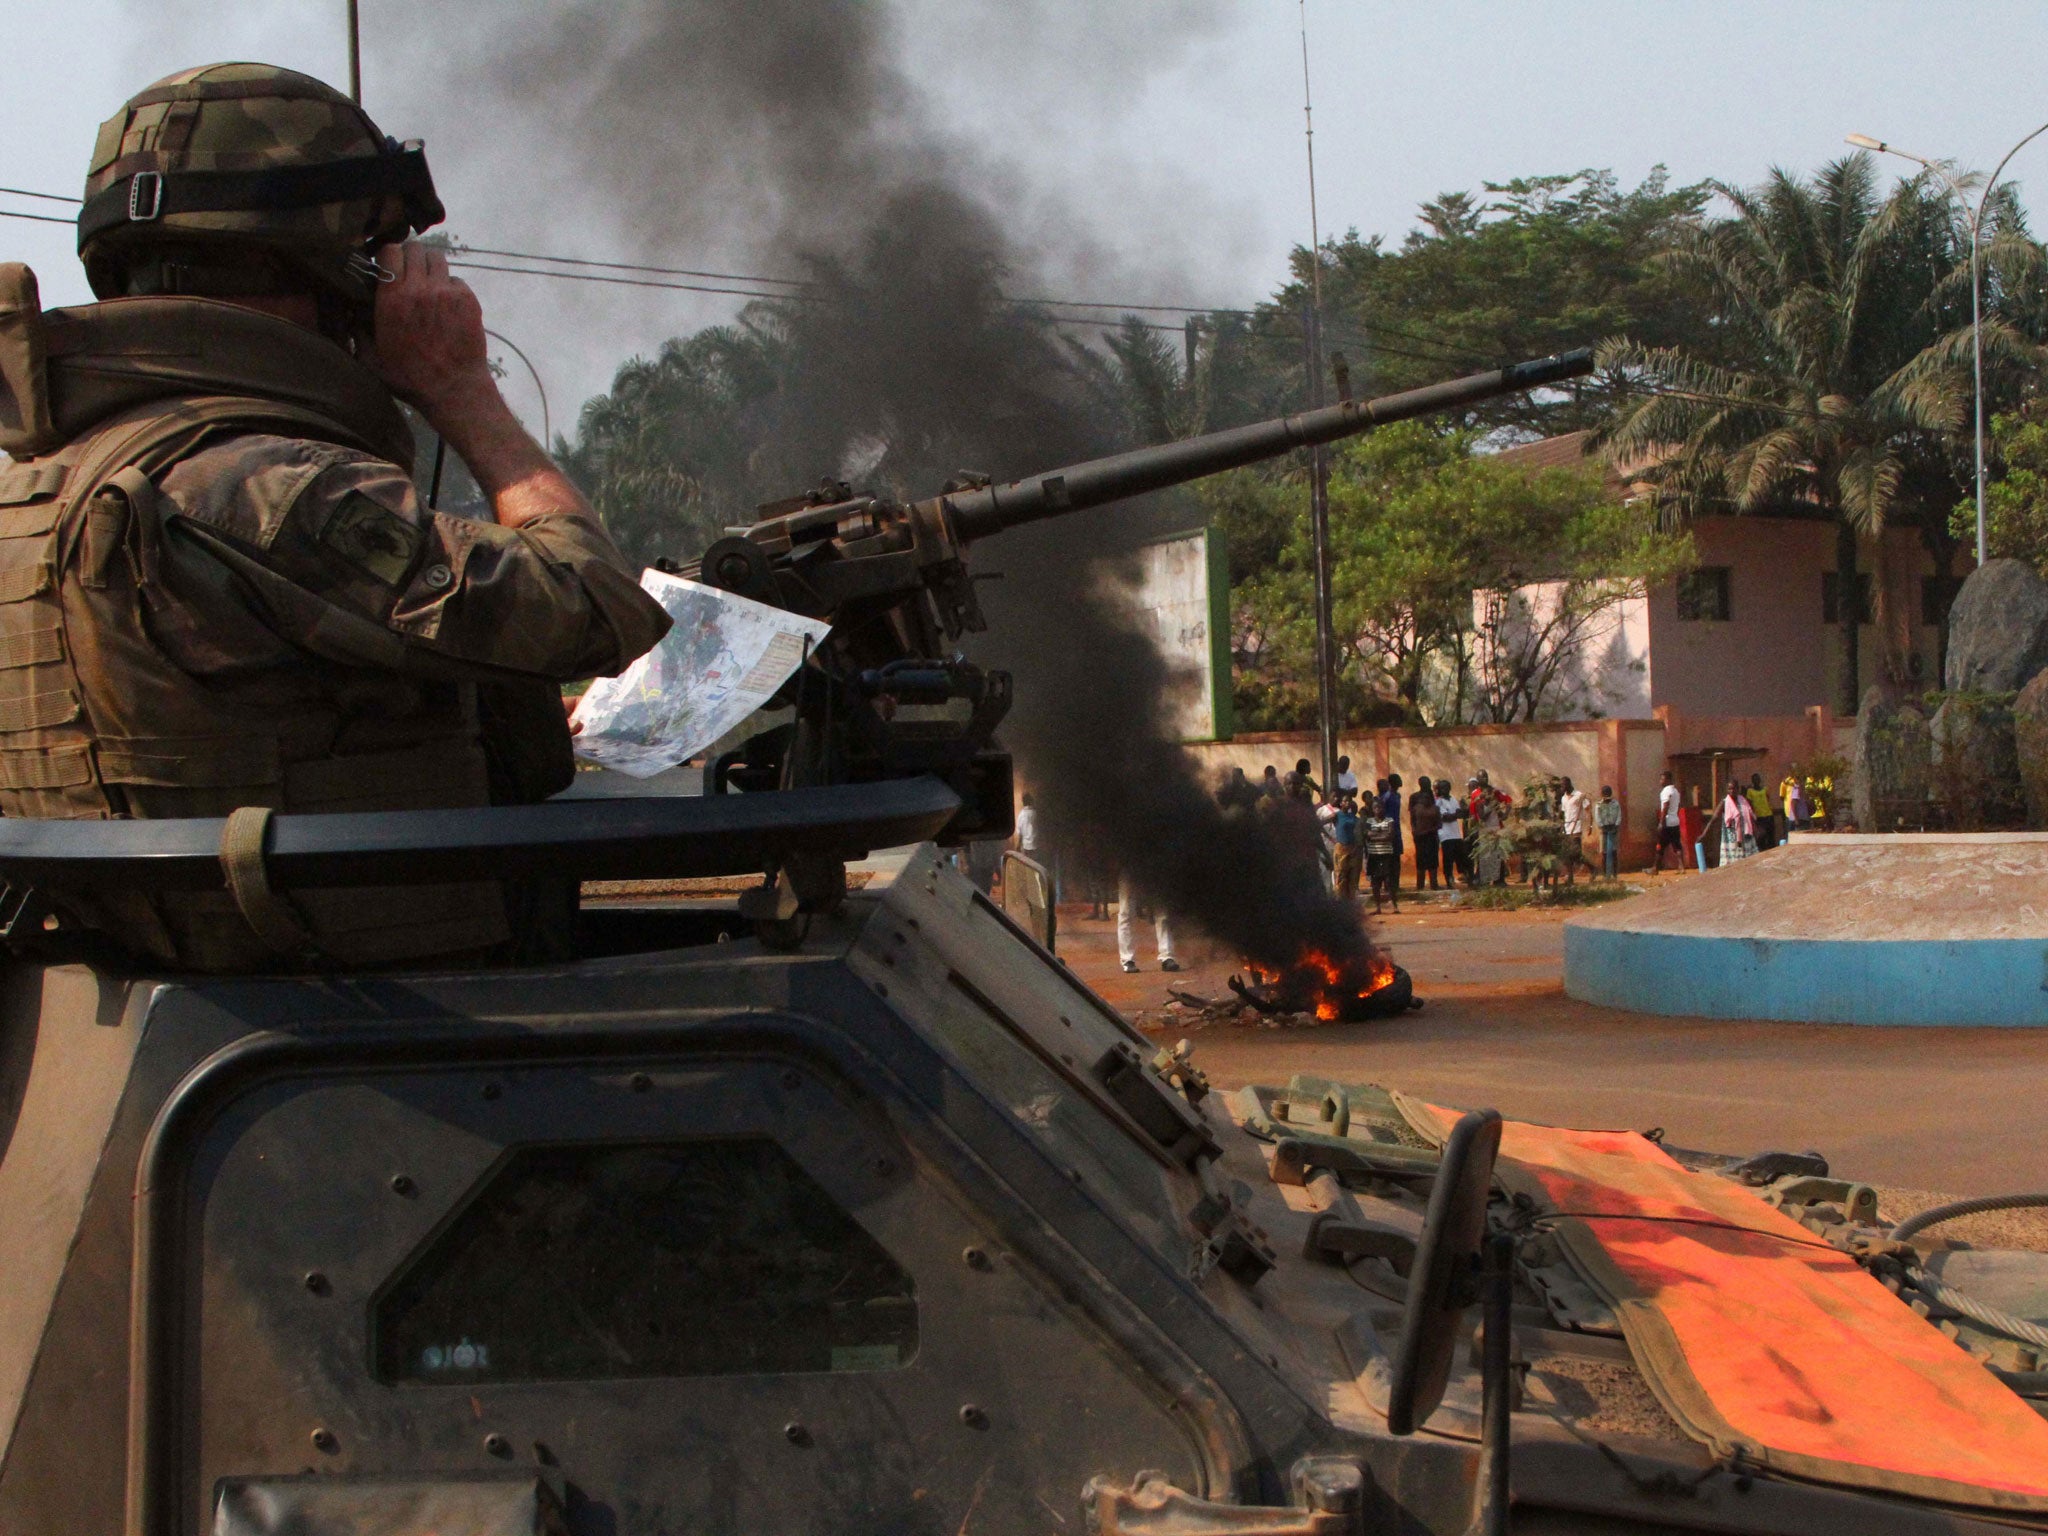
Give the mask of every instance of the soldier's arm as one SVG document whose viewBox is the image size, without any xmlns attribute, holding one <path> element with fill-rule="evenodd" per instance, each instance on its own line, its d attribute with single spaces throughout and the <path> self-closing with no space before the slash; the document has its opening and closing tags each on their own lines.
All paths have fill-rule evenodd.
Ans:
<svg viewBox="0 0 2048 1536">
<path fill-rule="evenodd" d="M 426 509 L 404 469 L 365 453 L 315 441 L 258 434 L 225 439 L 176 464 L 162 480 L 174 571 L 190 572 L 180 586 L 221 567 L 265 628 L 285 643 L 369 668 L 404 667 L 392 639 L 445 661 L 562 680 L 616 672 L 662 637 L 670 622 L 593 517 L 537 513 L 513 529 Z"/>
<path fill-rule="evenodd" d="M 163 484 L 174 509 L 289 585 L 244 584 L 281 638 L 370 666 L 389 664 L 389 641 L 320 618 L 327 607 L 367 619 L 441 658 L 564 680 L 616 672 L 655 643 L 670 625 L 666 614 L 638 585 L 634 568 L 613 545 L 586 500 L 512 415 L 489 372 L 480 309 L 468 287 L 450 276 L 442 253 L 412 244 L 384 248 L 380 261 L 396 276 L 377 293 L 377 365 L 394 392 L 416 405 L 468 465 L 494 507 L 495 526 L 422 507 L 407 472 L 395 465 L 327 444 L 254 435 L 213 446 L 175 468 Z"/>
</svg>

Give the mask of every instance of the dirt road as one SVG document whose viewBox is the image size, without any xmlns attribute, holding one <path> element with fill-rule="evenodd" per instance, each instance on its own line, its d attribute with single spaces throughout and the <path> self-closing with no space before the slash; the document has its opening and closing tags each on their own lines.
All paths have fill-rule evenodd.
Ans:
<svg viewBox="0 0 2048 1536">
<path fill-rule="evenodd" d="M 1924 1189 L 1975 1193 L 2048 1188 L 2048 1034 L 2021 1029 L 1884 1029 L 1653 1017 L 1580 1005 L 1562 993 L 1561 918 L 1537 913 L 1459 913 L 1413 907 L 1374 930 L 1396 961 L 1410 970 L 1428 1006 L 1393 1022 L 1279 1030 L 1226 1026 L 1192 1032 L 1197 1061 L 1219 1086 L 1284 1079 L 1297 1072 L 1388 1083 L 1460 1106 L 1492 1105 L 1511 1116 L 1557 1123 L 1664 1129 L 1675 1144 L 1735 1152 L 1819 1149 L 1841 1176 Z M 1233 957 L 1197 947 L 1180 957 L 1189 968 L 1177 977 L 1160 973 L 1144 931 L 1138 976 L 1119 972 L 1112 925 L 1062 910 L 1060 950 L 1080 975 L 1126 1012 L 1163 1005 L 1169 982 L 1207 996 L 1224 996 Z"/>
</svg>

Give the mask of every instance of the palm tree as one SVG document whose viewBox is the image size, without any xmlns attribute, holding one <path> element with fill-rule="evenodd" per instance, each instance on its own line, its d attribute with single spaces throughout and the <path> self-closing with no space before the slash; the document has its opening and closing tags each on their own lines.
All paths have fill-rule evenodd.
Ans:
<svg viewBox="0 0 2048 1536">
<path fill-rule="evenodd" d="M 1860 701 L 1858 624 L 1869 617 L 1860 599 L 1859 544 L 1918 501 L 1911 489 L 1931 479 L 1949 485 L 1943 507 L 1955 497 L 1954 447 L 1969 412 L 1967 286 L 1958 312 L 1952 276 L 1962 255 L 1953 209 L 1918 178 L 1881 197 L 1871 157 L 1860 153 L 1827 166 L 1809 182 L 1779 170 L 1753 191 L 1713 184 L 1736 216 L 1702 226 L 1666 257 L 1678 274 L 1698 284 L 1715 308 L 1719 355 L 1612 340 L 1601 348 L 1602 365 L 1630 379 L 1639 395 L 1605 434 L 1605 448 L 1618 465 L 1643 465 L 1676 514 L 1807 510 L 1836 524 L 1840 713 L 1854 714 Z M 1986 324 L 1986 351 L 2020 339 Z"/>
<path fill-rule="evenodd" d="M 619 369 L 610 392 L 588 401 L 582 409 L 576 443 L 557 451 L 564 465 L 583 485 L 608 529 L 624 550 L 639 559 L 692 558 L 728 524 L 745 520 L 755 499 L 754 463 L 787 368 L 787 344 L 767 315 L 751 311 L 733 325 L 713 327 L 665 343 L 656 357 L 631 359 Z"/>
</svg>

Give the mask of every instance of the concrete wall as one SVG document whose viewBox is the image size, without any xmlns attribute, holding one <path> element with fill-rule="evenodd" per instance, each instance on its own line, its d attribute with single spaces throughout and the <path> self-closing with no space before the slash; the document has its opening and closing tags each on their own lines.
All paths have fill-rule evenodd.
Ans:
<svg viewBox="0 0 2048 1536">
<path fill-rule="evenodd" d="M 1650 693 L 1653 706 L 1670 706 L 1688 714 L 1740 717 L 1799 717 L 1815 701 L 1835 702 L 1835 663 L 1839 642 L 1839 627 L 1823 622 L 1823 574 L 1835 570 L 1835 535 L 1831 524 L 1764 517 L 1707 517 L 1690 522 L 1701 565 L 1730 568 L 1730 620 L 1721 622 L 1678 619 L 1675 583 L 1649 594 Z M 1914 530 L 1894 527 L 1882 538 L 1884 576 L 1877 623 L 1863 625 L 1858 667 L 1864 687 L 1885 677 L 1887 649 L 1902 657 L 1910 678 L 1915 667 L 1928 687 L 1938 686 L 1940 630 L 1922 623 L 1921 580 L 1936 569 Z M 1866 541 L 1859 565 L 1876 582 L 1879 547 Z M 1954 575 L 1967 574 L 1967 555 L 1958 557 Z"/>
<path fill-rule="evenodd" d="M 1654 854 L 1657 819 L 1657 800 L 1667 753 L 1666 734 L 1663 730 L 1631 729 L 1624 736 L 1625 764 L 1622 776 L 1628 787 L 1624 812 L 1624 859 L 1631 864 L 1648 861 Z M 1617 796 L 1625 792 L 1617 783 Z"/>
</svg>

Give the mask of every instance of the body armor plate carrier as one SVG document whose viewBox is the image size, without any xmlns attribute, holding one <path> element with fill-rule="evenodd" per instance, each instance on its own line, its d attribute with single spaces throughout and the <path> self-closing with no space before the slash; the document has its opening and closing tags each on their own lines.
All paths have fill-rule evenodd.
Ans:
<svg viewBox="0 0 2048 1536">
<path fill-rule="evenodd" d="M 0 265 L 0 443 L 17 461 L 0 469 L 0 808 L 7 816 L 49 818 L 225 816 L 246 806 L 321 812 L 484 805 L 491 799 L 474 682 L 433 663 L 367 618 L 360 621 L 392 663 L 388 671 L 322 654 L 321 623 L 293 624 L 308 596 L 158 498 L 155 485 L 171 466 L 222 437 L 260 431 L 327 442 L 410 465 L 412 437 L 389 394 L 369 371 L 319 336 L 259 313 L 200 299 L 130 299 L 41 315 L 28 269 Z M 487 953 L 507 938 L 503 893 L 491 884 L 263 895 L 268 907 L 252 914 L 240 889 L 178 897 L 61 893 L 83 918 L 137 951 L 195 970 L 246 970 L 328 962 L 356 966 Z M 163 643 L 167 625 L 204 630 L 210 608 L 220 611 L 224 636 L 249 625 L 252 609 L 303 656 L 296 664 L 193 675 Z M 363 654 L 365 635 L 352 634 L 351 658 Z"/>
</svg>

